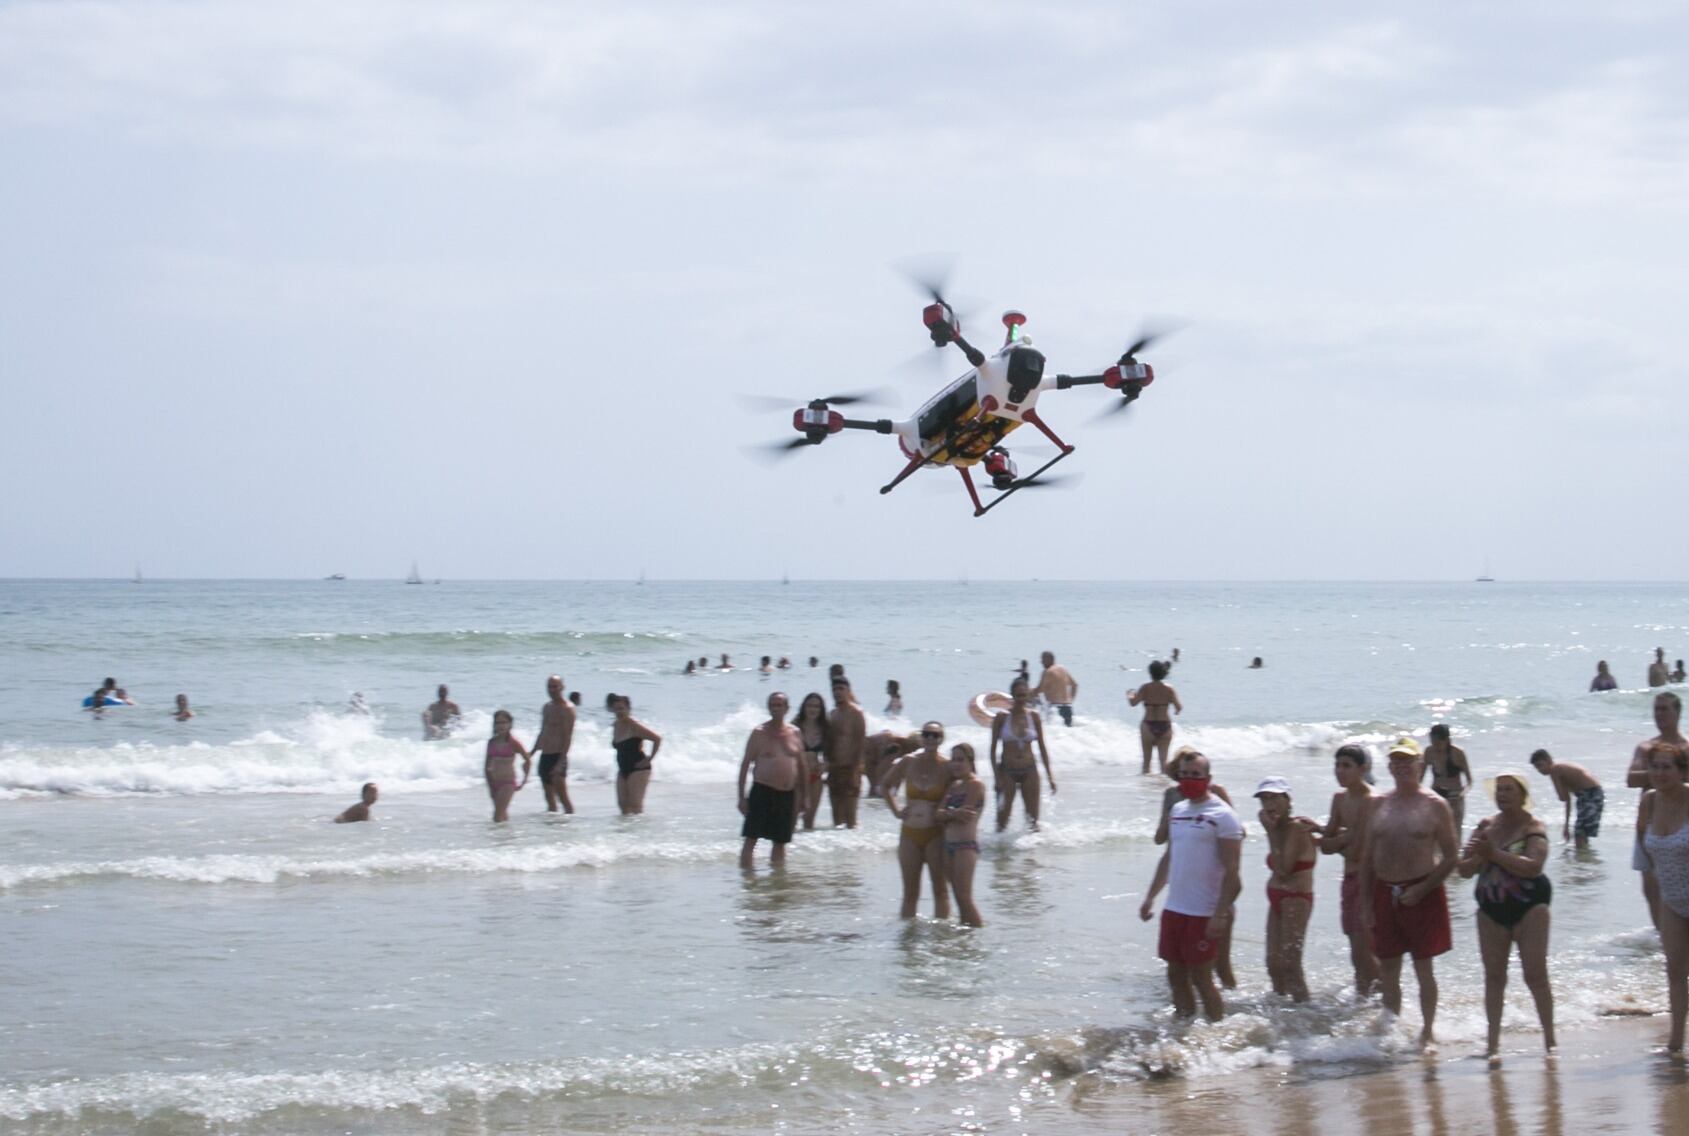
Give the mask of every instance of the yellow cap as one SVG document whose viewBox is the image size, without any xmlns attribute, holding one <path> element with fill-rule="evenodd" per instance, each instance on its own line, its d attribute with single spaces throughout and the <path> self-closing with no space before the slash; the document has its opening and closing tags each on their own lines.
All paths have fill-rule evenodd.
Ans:
<svg viewBox="0 0 1689 1136">
<path fill-rule="evenodd" d="M 1399 753 L 1418 758 L 1423 756 L 1420 746 L 1411 737 L 1400 737 L 1388 750 L 1387 757 L 1395 755 Z"/>
</svg>

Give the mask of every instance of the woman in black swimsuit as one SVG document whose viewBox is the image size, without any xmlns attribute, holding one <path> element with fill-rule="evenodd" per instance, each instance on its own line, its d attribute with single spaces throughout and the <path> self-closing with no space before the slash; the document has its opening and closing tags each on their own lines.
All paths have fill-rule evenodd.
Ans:
<svg viewBox="0 0 1689 1136">
<path fill-rule="evenodd" d="M 1485 1006 L 1488 1023 L 1488 1056 L 1492 1065 L 1499 1064 L 1500 1033 L 1509 958 L 1517 943 L 1524 980 L 1534 999 L 1548 1052 L 1556 1050 L 1552 996 L 1546 963 L 1550 924 L 1551 882 L 1542 874 L 1550 843 L 1543 823 L 1529 812 L 1529 789 L 1522 775 L 1504 772 L 1493 779 L 1492 789 L 1498 813 L 1478 823 L 1458 865 L 1462 878 L 1479 877 L 1475 890 L 1478 908 L 1477 924 L 1485 977 Z"/>
<path fill-rule="evenodd" d="M 793 723 L 801 735 L 803 749 L 802 758 L 802 774 L 804 791 L 801 797 L 802 822 L 804 830 L 812 830 L 822 796 L 823 749 L 827 724 L 827 713 L 825 700 L 821 694 L 813 692 L 804 697 Z"/>
<path fill-rule="evenodd" d="M 1437 723 L 1430 728 L 1429 741 L 1424 752 L 1424 770 L 1431 778 L 1430 788 L 1448 803 L 1453 814 L 1457 837 L 1463 833 L 1465 795 L 1473 781 L 1465 752 L 1451 743 L 1449 727 L 1444 723 Z"/>
<path fill-rule="evenodd" d="M 661 736 L 631 717 L 631 699 L 625 694 L 611 694 L 607 700 L 615 718 L 612 736 L 618 770 L 616 782 L 617 802 L 623 816 L 642 814 L 645 795 L 651 775 L 652 763 L 662 743 Z M 645 740 L 652 743 L 651 753 L 642 752 Z"/>
</svg>

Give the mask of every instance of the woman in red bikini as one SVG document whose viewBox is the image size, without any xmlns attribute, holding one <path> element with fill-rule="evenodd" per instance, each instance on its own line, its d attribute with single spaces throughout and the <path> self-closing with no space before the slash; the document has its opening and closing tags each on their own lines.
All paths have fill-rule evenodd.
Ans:
<svg viewBox="0 0 1689 1136">
<path fill-rule="evenodd" d="M 1303 966 L 1303 952 L 1313 899 L 1313 872 L 1318 852 L 1306 821 L 1292 816 L 1289 781 L 1281 777 L 1269 777 L 1261 781 L 1254 795 L 1261 803 L 1260 817 L 1271 848 L 1265 862 L 1272 873 L 1266 887 L 1269 906 L 1266 934 L 1266 962 L 1274 993 L 1291 997 L 1296 1002 L 1307 1002 L 1309 997 Z"/>
<path fill-rule="evenodd" d="M 1177 713 L 1182 713 L 1182 706 L 1174 689 L 1163 681 L 1169 672 L 1167 663 L 1157 660 L 1150 663 L 1148 669 L 1151 681 L 1126 694 L 1130 706 L 1144 706 L 1144 717 L 1139 729 L 1143 752 L 1143 774 L 1150 774 L 1152 753 L 1159 751 L 1159 767 L 1165 772 L 1173 731 L 1173 724 L 1168 712 L 1169 705 Z"/>
</svg>

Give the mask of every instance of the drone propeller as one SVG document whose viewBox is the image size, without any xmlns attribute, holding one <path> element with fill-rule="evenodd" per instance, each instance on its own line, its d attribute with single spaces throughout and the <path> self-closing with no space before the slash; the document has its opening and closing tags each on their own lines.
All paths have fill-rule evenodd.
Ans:
<svg viewBox="0 0 1689 1136">
<path fill-rule="evenodd" d="M 751 444 L 740 447 L 751 458 L 767 462 L 775 461 L 791 456 L 797 450 L 819 444 L 802 435 L 783 441 Z"/>
<path fill-rule="evenodd" d="M 1157 342 L 1182 329 L 1186 324 L 1179 322 L 1163 323 L 1141 327 L 1139 338 L 1129 345 L 1117 361 L 1121 365 L 1135 363 L 1137 354 Z"/>
<path fill-rule="evenodd" d="M 915 286 L 933 301 L 939 303 L 948 303 L 943 294 L 954 268 L 954 258 L 947 256 L 935 255 L 907 260 L 897 266 L 898 271 Z"/>
<path fill-rule="evenodd" d="M 817 400 L 741 393 L 735 396 L 742 405 L 751 410 L 789 410 L 803 406 L 812 401 L 820 401 L 832 406 L 846 406 L 861 403 L 885 403 L 895 399 L 895 392 L 886 387 L 824 396 Z"/>
<path fill-rule="evenodd" d="M 1101 411 L 1092 417 L 1091 422 L 1096 423 L 1119 420 L 1119 416 L 1130 410 L 1135 400 L 1123 396 L 1108 405 Z"/>
</svg>

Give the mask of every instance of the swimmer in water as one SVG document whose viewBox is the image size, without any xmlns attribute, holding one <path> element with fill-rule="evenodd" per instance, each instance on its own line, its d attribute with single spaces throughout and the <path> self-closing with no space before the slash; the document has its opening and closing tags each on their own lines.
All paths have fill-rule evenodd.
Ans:
<svg viewBox="0 0 1689 1136">
<path fill-rule="evenodd" d="M 361 800 L 349 807 L 333 819 L 335 823 L 349 823 L 371 821 L 371 808 L 377 801 L 379 794 L 377 783 L 370 782 L 363 785 L 361 789 Z"/>
<path fill-rule="evenodd" d="M 176 696 L 175 703 L 176 707 L 173 716 L 176 721 L 188 721 L 196 716 L 189 706 L 188 696 L 184 693 L 180 693 Z"/>
<path fill-rule="evenodd" d="M 437 688 L 437 700 L 423 712 L 422 719 L 424 730 L 424 740 L 438 740 L 447 737 L 456 727 L 460 721 L 461 713 L 457 704 L 449 699 L 449 689 L 444 683 Z"/>
</svg>

